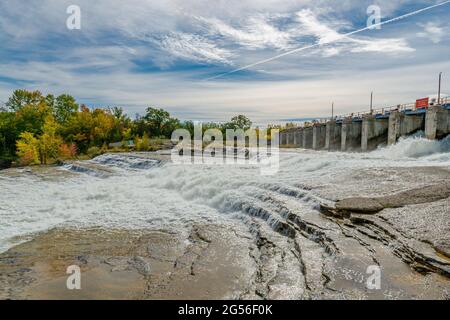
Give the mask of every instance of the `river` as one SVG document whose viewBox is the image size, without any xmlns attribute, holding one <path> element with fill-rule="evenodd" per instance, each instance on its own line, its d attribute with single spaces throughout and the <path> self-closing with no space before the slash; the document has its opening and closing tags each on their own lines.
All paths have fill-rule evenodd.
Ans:
<svg viewBox="0 0 450 320">
<path fill-rule="evenodd" d="M 333 221 L 323 218 L 318 210 L 321 203 L 332 204 L 336 200 L 352 196 L 367 196 L 387 194 L 424 186 L 432 182 L 443 182 L 439 170 L 450 170 L 450 138 L 439 142 L 427 140 L 417 135 L 399 141 L 396 145 L 379 149 L 369 153 L 348 153 L 290 149 L 280 150 L 280 171 L 272 176 L 261 176 L 259 169 L 249 165 L 223 166 L 189 165 L 178 165 L 141 153 L 119 154 L 105 154 L 89 161 L 80 161 L 52 167 L 9 169 L 0 172 L 0 252 L 4 252 L 18 244 L 33 238 L 35 234 L 55 228 L 72 228 L 79 229 L 97 227 L 106 229 L 151 230 L 165 229 L 182 234 L 188 234 L 191 226 L 197 224 L 217 224 L 234 226 L 243 230 L 253 237 L 264 228 L 264 232 L 275 239 L 302 237 L 308 241 L 301 250 L 303 259 L 318 259 L 331 250 L 344 251 L 336 247 L 353 248 L 355 253 L 340 254 L 341 258 L 361 254 L 373 258 L 351 244 L 343 244 L 346 225 L 339 227 Z M 302 292 L 290 291 L 293 297 L 303 296 L 305 285 L 298 284 Z M 400 291 L 411 297 L 417 288 L 411 290 L 401 287 Z M 322 283 L 324 279 L 309 279 L 311 288 L 313 282 Z M 329 230 L 335 236 L 323 236 L 324 230 Z M 293 219 L 289 215 L 299 217 L 293 230 Z M 314 269 L 314 265 L 303 262 L 305 268 Z M 347 286 L 336 280 L 335 285 L 341 288 Z M 285 257 L 286 269 L 292 263 Z M 292 283 L 287 276 L 283 284 Z M 378 253 L 377 260 L 387 255 Z M 292 246 L 289 241 L 280 246 Z M 342 265 L 347 264 L 341 261 L 332 263 Z M 381 245 L 374 241 L 373 248 Z M 299 234 L 292 237 L 292 232 Z"/>
</svg>

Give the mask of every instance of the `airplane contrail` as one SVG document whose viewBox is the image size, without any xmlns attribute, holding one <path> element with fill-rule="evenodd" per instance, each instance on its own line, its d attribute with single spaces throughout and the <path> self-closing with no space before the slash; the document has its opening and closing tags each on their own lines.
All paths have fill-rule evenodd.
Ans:
<svg viewBox="0 0 450 320">
<path fill-rule="evenodd" d="M 380 26 L 397 21 L 407 18 L 443 5 L 450 3 L 450 0 L 430 6 L 408 13 L 385 21 L 363 28 L 352 31 L 341 35 L 337 38 L 331 41 L 323 43 L 319 41 L 313 44 L 307 46 L 294 49 L 277 55 L 242 67 L 205 79 L 205 81 L 212 80 L 228 75 L 244 70 L 251 68 L 255 66 L 276 60 L 282 57 L 296 53 L 326 44 L 332 43 L 354 34 L 356 34 L 366 30 L 374 29 Z"/>
</svg>

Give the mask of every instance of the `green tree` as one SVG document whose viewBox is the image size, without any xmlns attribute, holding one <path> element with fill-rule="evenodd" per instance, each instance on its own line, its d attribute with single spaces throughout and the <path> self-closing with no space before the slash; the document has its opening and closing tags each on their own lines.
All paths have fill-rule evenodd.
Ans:
<svg viewBox="0 0 450 320">
<path fill-rule="evenodd" d="M 40 91 L 29 91 L 20 89 L 14 91 L 12 95 L 6 103 L 6 107 L 8 107 L 11 111 L 15 112 L 19 110 L 27 105 L 36 105 L 41 103 L 41 101 L 45 103 L 45 99 L 42 95 Z"/>
<path fill-rule="evenodd" d="M 111 132 L 111 140 L 115 142 L 124 140 L 130 140 L 132 137 L 132 127 L 133 127 L 131 119 L 126 115 L 121 107 L 113 107 L 108 109 L 110 114 L 114 117 L 114 127 Z"/>
<path fill-rule="evenodd" d="M 22 107 L 15 112 L 16 124 L 18 132 L 29 132 L 39 136 L 42 132 L 43 126 L 45 122 L 46 117 L 51 114 L 51 110 L 43 99 L 37 103 L 28 104 Z"/>
<path fill-rule="evenodd" d="M 53 107 L 53 112 L 56 120 L 60 123 L 64 123 L 68 121 L 78 110 L 79 109 L 79 105 L 77 104 L 75 99 L 71 96 L 66 94 L 61 94 L 63 95 L 58 96 L 55 101 Z"/>
<path fill-rule="evenodd" d="M 115 106 L 116 107 L 111 107 L 107 109 L 109 109 L 111 114 L 118 120 L 122 121 L 126 119 L 126 116 L 123 110 L 123 108 Z"/>
<path fill-rule="evenodd" d="M 90 132 L 92 125 L 92 116 L 90 110 L 86 106 L 82 105 L 79 112 L 75 113 L 66 123 L 62 124 L 59 130 L 61 136 L 63 136 L 65 141 L 71 143 L 75 143 L 80 153 L 85 153 L 89 146 L 90 136 Z"/>
<path fill-rule="evenodd" d="M 229 122 L 224 125 L 225 129 L 231 129 L 235 130 L 240 129 L 247 130 L 251 128 L 252 123 L 246 116 L 242 115 L 238 115 L 238 116 L 233 117 L 230 122 Z"/>
<path fill-rule="evenodd" d="M 150 107 L 146 109 L 146 114 L 144 118 L 148 123 L 149 125 L 150 133 L 155 136 L 159 136 L 163 135 L 164 126 L 169 122 L 171 118 L 169 112 L 166 111 L 162 109 L 152 108 L 154 107 Z"/>
<path fill-rule="evenodd" d="M 14 112 L 0 111 L 0 161 L 5 163 L 4 164 L 10 163 L 15 158 L 16 150 L 16 142 L 19 137 L 19 133 L 17 129 Z M 2 164 L 0 163 L 0 167 Z"/>
</svg>

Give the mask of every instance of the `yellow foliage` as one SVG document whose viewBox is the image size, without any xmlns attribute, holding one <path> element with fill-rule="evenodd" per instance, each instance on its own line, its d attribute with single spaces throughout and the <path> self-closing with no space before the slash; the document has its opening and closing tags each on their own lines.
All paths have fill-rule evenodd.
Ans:
<svg viewBox="0 0 450 320">
<path fill-rule="evenodd" d="M 141 138 L 136 138 L 135 142 L 135 146 L 138 151 L 148 151 L 150 147 L 150 141 L 149 137 L 147 133 L 144 133 L 143 137 Z"/>
<path fill-rule="evenodd" d="M 38 139 L 36 139 L 32 133 L 27 132 L 23 132 L 20 136 L 20 138 L 17 142 L 17 154 L 20 159 L 20 163 L 23 165 L 36 165 L 40 164 L 39 155 L 39 144 Z"/>
</svg>

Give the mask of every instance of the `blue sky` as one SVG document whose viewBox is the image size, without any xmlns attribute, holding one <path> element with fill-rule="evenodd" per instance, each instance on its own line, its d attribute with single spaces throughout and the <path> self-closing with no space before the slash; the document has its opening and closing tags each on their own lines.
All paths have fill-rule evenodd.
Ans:
<svg viewBox="0 0 450 320">
<path fill-rule="evenodd" d="M 181 119 L 204 120 L 225 120 L 236 114 L 246 114 L 257 123 L 273 122 L 278 119 L 324 116 L 329 114 L 331 101 L 335 102 L 337 114 L 367 110 L 371 90 L 375 91 L 375 106 L 386 106 L 413 101 L 417 98 L 437 93 L 437 73 L 444 72 L 443 93 L 450 93 L 450 3 L 406 19 L 382 26 L 381 30 L 368 30 L 328 43 L 337 36 L 366 26 L 368 5 L 374 4 L 380 7 L 383 21 L 445 0 L 436 1 L 270 0 L 150 0 L 98 0 L 1 0 L 0 8 L 0 101 L 6 101 L 13 90 L 19 88 L 38 89 L 45 93 L 71 93 L 80 102 L 93 106 L 122 105 L 129 115 L 143 112 L 147 106 L 163 107 Z M 318 42 L 323 45 L 212 80 L 207 79 L 282 53 Z M 81 30 L 66 29 L 67 7 L 74 4 L 81 8 Z"/>
</svg>

